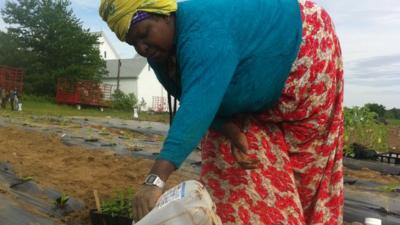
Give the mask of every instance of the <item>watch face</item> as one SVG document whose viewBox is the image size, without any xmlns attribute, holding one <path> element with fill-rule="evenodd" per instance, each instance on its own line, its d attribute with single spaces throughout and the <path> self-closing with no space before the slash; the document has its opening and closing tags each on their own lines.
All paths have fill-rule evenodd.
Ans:
<svg viewBox="0 0 400 225">
<path fill-rule="evenodd" d="M 157 177 L 153 175 L 150 175 L 147 180 L 146 182 L 149 183 L 154 183 L 154 181 L 155 181 Z"/>
</svg>

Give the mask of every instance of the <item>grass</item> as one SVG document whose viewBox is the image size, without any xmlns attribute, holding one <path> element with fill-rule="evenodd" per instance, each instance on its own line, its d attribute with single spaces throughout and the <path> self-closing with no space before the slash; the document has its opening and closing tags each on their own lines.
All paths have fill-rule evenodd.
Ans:
<svg viewBox="0 0 400 225">
<path fill-rule="evenodd" d="M 394 184 L 391 184 L 380 187 L 379 190 L 385 192 L 397 192 L 400 188 L 400 184 L 398 183 Z"/>
<path fill-rule="evenodd" d="M 79 111 L 75 106 L 65 105 L 59 105 L 49 99 L 33 97 L 28 97 L 23 100 L 22 112 L 11 111 L 8 103 L 6 110 L 0 108 L 0 116 L 18 117 L 37 116 L 49 116 L 66 117 L 71 116 L 94 117 L 108 117 L 123 119 L 127 120 L 132 119 L 133 111 L 126 111 L 116 110 L 109 108 L 104 108 L 103 112 L 100 111 L 99 108 L 93 107 L 83 107 Z M 141 112 L 139 116 L 140 120 L 168 123 L 169 119 L 168 113 L 156 113 L 152 114 L 145 112 Z"/>
<path fill-rule="evenodd" d="M 400 126 L 400 119 L 388 119 L 387 122 L 388 120 L 388 124 L 398 126 Z"/>
</svg>

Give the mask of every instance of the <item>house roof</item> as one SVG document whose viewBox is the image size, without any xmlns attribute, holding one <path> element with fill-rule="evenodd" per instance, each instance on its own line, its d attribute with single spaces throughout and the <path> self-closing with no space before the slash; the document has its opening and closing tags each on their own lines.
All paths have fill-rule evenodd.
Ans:
<svg viewBox="0 0 400 225">
<path fill-rule="evenodd" d="M 147 64 L 147 59 L 143 57 L 139 56 L 135 56 L 134 58 L 124 59 L 120 60 L 121 64 L 120 71 L 120 78 L 138 78 L 140 73 Z M 117 78 L 118 74 L 118 59 L 114 59 L 116 60 L 106 60 L 106 64 L 107 70 L 110 72 L 104 77 L 107 78 Z"/>
</svg>

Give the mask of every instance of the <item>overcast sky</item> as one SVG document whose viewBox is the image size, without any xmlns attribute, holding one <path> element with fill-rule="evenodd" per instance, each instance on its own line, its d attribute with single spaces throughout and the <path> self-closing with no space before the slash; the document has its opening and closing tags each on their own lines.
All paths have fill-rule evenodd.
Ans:
<svg viewBox="0 0 400 225">
<path fill-rule="evenodd" d="M 336 29 L 341 42 L 345 66 L 345 102 L 346 106 L 362 105 L 369 102 L 374 102 L 385 105 L 388 108 L 395 107 L 400 108 L 400 0 L 350 0 L 314 0 L 328 10 L 335 23 Z M 133 57 L 135 53 L 132 47 L 120 42 L 101 19 L 98 15 L 98 0 L 72 0 L 72 7 L 77 17 L 81 19 L 85 28 L 90 28 L 91 31 L 104 31 L 122 58 Z M 4 22 L 0 20 L 0 29 L 4 30 L 5 26 Z M 0 0 L 0 8 L 3 8 L 5 0 Z"/>
</svg>

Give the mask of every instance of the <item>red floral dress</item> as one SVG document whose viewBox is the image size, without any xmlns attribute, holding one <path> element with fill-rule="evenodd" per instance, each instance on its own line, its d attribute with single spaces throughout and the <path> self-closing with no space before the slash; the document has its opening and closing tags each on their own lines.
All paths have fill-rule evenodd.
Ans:
<svg viewBox="0 0 400 225">
<path fill-rule="evenodd" d="M 342 224 L 343 194 L 342 152 L 343 140 L 343 70 L 340 46 L 328 13 L 309 0 L 300 0 L 303 24 L 303 38 L 298 57 L 293 66 L 278 104 L 272 109 L 259 114 L 246 115 L 238 123 L 247 137 L 251 155 L 261 161 L 259 168 L 252 170 L 244 170 L 239 167 L 232 155 L 229 141 L 217 132 L 210 130 L 202 141 L 202 152 L 203 164 L 201 174 L 201 179 L 213 197 L 217 207 L 217 212 L 224 224 L 279 224 L 290 225 L 313 224 Z"/>
</svg>

